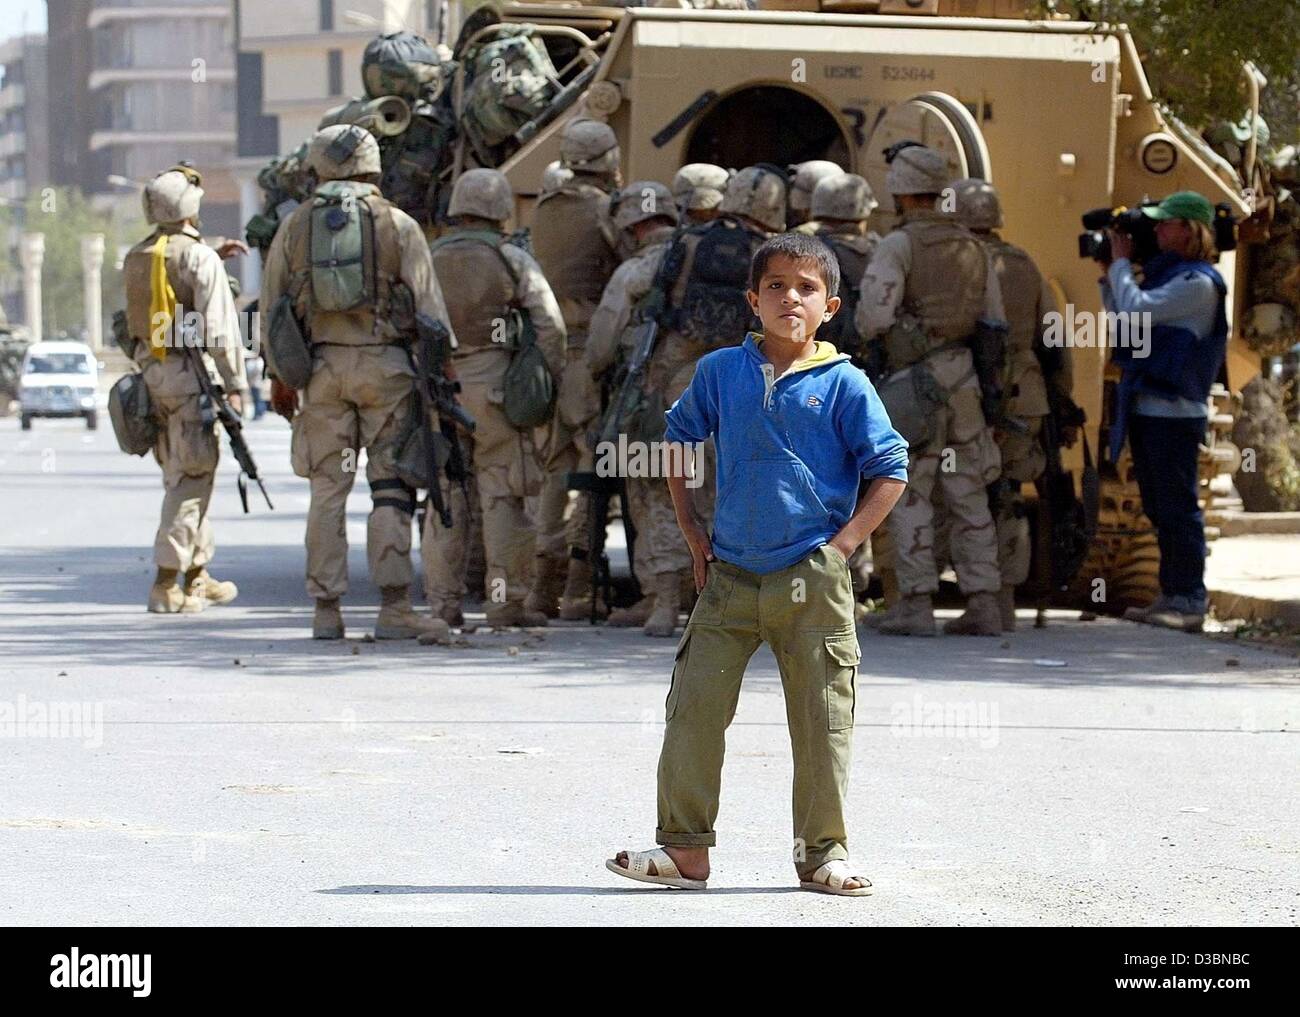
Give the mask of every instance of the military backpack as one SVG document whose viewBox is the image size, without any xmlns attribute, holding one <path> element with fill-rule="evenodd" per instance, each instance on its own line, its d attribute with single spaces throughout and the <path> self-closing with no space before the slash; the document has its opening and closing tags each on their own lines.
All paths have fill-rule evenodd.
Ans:
<svg viewBox="0 0 1300 1017">
<path fill-rule="evenodd" d="M 711 347 L 737 344 L 747 333 L 761 328 L 748 303 L 746 295 L 753 252 L 761 241 L 737 222 L 723 218 L 681 233 L 676 243 L 684 243 L 684 236 L 695 235 L 698 240 L 678 305 L 672 308 L 666 319 L 667 326 L 689 340 Z"/>
<path fill-rule="evenodd" d="M 536 329 L 529 310 L 512 304 L 507 321 L 504 340 L 512 355 L 503 380 L 503 411 L 511 425 L 520 430 L 528 430 L 546 424 L 553 416 L 558 387 L 537 340 Z M 515 238 L 487 230 L 459 230 L 434 240 L 431 251 L 451 243 L 468 241 L 488 245 L 499 257 L 517 292 L 519 283 L 518 273 L 500 248 Z"/>
<path fill-rule="evenodd" d="M 521 127 L 541 114 L 560 90 L 556 70 L 543 44 L 535 37 L 531 26 L 519 25 L 499 31 L 465 55 L 472 77 L 466 90 L 462 124 L 471 141 L 479 149 L 490 149 L 506 141 Z"/>
</svg>

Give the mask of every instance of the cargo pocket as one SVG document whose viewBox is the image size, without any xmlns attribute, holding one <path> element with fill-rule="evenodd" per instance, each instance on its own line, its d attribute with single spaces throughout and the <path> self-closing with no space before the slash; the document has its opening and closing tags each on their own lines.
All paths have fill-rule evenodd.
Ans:
<svg viewBox="0 0 1300 1017">
<path fill-rule="evenodd" d="M 219 445 L 217 436 L 212 428 L 205 426 L 201 419 L 191 419 L 186 416 L 180 416 L 180 438 L 177 450 L 179 470 L 186 476 L 204 476 L 213 472 L 217 468 L 219 456 Z"/>
<path fill-rule="evenodd" d="M 723 624 L 727 606 L 736 578 L 734 573 L 728 570 L 724 571 L 715 559 L 708 567 L 706 583 L 699 596 L 690 617 L 689 622 L 700 625 L 719 626 Z"/>
<path fill-rule="evenodd" d="M 290 450 L 291 468 L 296 476 L 306 479 L 310 477 L 312 464 L 310 454 L 309 444 L 305 428 L 302 423 L 303 416 L 300 412 L 294 418 L 291 424 L 291 443 Z"/>
<path fill-rule="evenodd" d="M 857 667 L 860 661 L 860 651 L 856 636 L 850 633 L 825 636 L 826 664 L 826 688 L 828 727 L 831 732 L 853 728 L 855 703 L 855 682 Z"/>
<path fill-rule="evenodd" d="M 680 695 L 681 684 L 688 657 L 689 646 L 692 634 L 689 623 L 679 643 L 675 653 L 675 659 L 671 682 L 665 705 L 665 722 L 671 721 L 675 713 Z"/>
</svg>

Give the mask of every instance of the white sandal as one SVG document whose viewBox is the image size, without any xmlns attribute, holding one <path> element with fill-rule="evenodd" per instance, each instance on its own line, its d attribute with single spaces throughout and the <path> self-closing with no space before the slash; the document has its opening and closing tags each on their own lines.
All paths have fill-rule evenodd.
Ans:
<svg viewBox="0 0 1300 1017">
<path fill-rule="evenodd" d="M 616 859 L 607 859 L 605 863 L 608 870 L 630 879 L 682 889 L 701 890 L 706 888 L 706 880 L 691 879 L 683 877 L 670 856 L 660 848 L 644 852 L 627 851 L 627 867 L 619 865 Z M 651 862 L 654 866 L 657 874 L 650 874 L 649 870 Z"/>
<path fill-rule="evenodd" d="M 874 888 L 870 880 L 856 871 L 851 863 L 840 858 L 827 862 L 817 869 L 809 880 L 800 880 L 801 889 L 837 895 L 852 896 L 867 896 L 873 893 Z M 856 880 L 863 885 L 856 888 L 845 888 L 844 883 L 851 879 Z"/>
</svg>

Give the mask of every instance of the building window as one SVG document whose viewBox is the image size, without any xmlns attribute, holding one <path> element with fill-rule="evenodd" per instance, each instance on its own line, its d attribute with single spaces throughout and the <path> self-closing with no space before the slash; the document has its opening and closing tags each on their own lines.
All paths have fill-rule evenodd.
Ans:
<svg viewBox="0 0 1300 1017">
<path fill-rule="evenodd" d="M 334 28 L 334 7 L 333 0 L 319 0 L 320 28 L 321 31 L 332 31 Z"/>
<path fill-rule="evenodd" d="M 337 96 L 343 94 L 343 73 L 342 50 L 328 50 L 328 95 Z"/>
</svg>

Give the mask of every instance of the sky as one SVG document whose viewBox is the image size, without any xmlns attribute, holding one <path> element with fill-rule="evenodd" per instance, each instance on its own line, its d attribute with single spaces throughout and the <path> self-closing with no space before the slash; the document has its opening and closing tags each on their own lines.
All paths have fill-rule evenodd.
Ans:
<svg viewBox="0 0 1300 1017">
<path fill-rule="evenodd" d="M 46 17 L 47 10 L 45 0 L 0 0 L 0 41 L 24 32 L 24 14 L 25 16 L 25 31 L 30 32 L 44 32 L 47 24 Z"/>
</svg>

